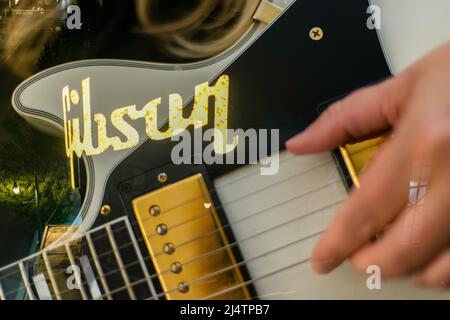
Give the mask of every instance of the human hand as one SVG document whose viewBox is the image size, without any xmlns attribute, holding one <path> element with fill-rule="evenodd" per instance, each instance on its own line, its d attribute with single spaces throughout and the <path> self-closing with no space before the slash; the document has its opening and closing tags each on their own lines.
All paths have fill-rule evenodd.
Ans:
<svg viewBox="0 0 450 320">
<path fill-rule="evenodd" d="M 365 273 L 368 266 L 375 265 L 380 266 L 383 277 L 394 277 L 412 274 L 418 283 L 433 286 L 448 286 L 450 282 L 450 42 L 430 53 L 401 74 L 378 85 L 362 89 L 331 106 L 305 131 L 287 142 L 288 151 L 298 154 L 314 153 L 332 149 L 352 141 L 360 141 L 367 137 L 392 130 L 392 134 L 360 178 L 360 188 L 352 191 L 350 196 L 338 213 L 327 231 L 317 245 L 312 255 L 312 264 L 317 273 L 328 273 L 349 257 L 357 271 Z M 426 195 L 408 207 L 410 193 L 410 183 L 427 183 Z M 383 230 L 383 235 L 378 241 L 370 243 L 370 239 Z"/>
</svg>

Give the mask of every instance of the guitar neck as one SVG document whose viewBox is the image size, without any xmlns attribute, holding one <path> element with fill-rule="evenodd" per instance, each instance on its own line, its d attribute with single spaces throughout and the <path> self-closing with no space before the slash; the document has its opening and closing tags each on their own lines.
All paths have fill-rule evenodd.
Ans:
<svg viewBox="0 0 450 320">
<path fill-rule="evenodd" d="M 128 219 L 124 217 L 83 234 L 72 233 L 66 241 L 57 241 L 38 253 L 0 269 L 0 296 L 1 300 L 18 299 L 32 300 L 75 299 L 89 300 L 116 299 L 158 299 L 154 285 L 147 269 L 145 260 Z"/>
</svg>

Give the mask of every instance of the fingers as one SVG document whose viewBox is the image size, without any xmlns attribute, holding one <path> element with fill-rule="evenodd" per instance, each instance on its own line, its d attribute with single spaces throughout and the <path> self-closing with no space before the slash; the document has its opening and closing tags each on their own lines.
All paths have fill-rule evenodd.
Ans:
<svg viewBox="0 0 450 320">
<path fill-rule="evenodd" d="M 354 191 L 343 207 L 339 211 L 329 228 L 314 250 L 312 257 L 312 265 L 317 273 L 327 273 L 334 269 L 357 249 L 365 244 L 394 219 L 406 204 L 408 192 L 408 171 L 407 164 L 408 154 L 400 146 L 404 143 L 400 139 L 394 140 L 384 147 L 361 179 L 361 188 Z"/>
<path fill-rule="evenodd" d="M 434 287 L 441 287 L 445 288 L 450 286 L 450 247 L 444 251 L 434 260 L 426 267 L 420 272 L 413 277 L 413 281 L 418 284 Z"/>
<path fill-rule="evenodd" d="M 399 276 L 411 273 L 422 268 L 445 248 L 448 246 L 450 239 L 450 221 L 449 217 L 450 207 L 450 201 L 448 195 L 448 188 L 444 188 L 440 180 L 439 183 L 431 185 L 424 200 L 405 210 L 400 217 L 389 229 L 380 240 L 363 248 L 355 253 L 352 258 L 352 263 L 359 271 L 364 272 L 368 266 L 373 265 L 379 266 L 382 272 L 383 277 L 392 277 Z"/>
<path fill-rule="evenodd" d="M 335 148 L 346 143 L 351 140 L 357 140 L 376 132 L 380 132 L 386 130 L 397 121 L 404 101 L 408 94 L 409 81 L 407 75 L 403 75 L 388 80 L 378 85 L 360 90 L 331 106 L 306 130 L 286 143 L 287 149 L 293 153 L 300 154 L 320 152 Z"/>
</svg>

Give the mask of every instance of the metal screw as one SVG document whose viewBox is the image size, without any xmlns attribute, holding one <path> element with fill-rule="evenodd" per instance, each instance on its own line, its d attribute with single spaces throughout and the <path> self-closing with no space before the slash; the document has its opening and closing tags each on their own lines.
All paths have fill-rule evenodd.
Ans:
<svg viewBox="0 0 450 320">
<path fill-rule="evenodd" d="M 161 224 L 157 226 L 156 231 L 158 235 L 163 235 L 167 234 L 168 230 L 168 228 L 165 224 Z"/>
<path fill-rule="evenodd" d="M 164 245 L 164 249 L 163 249 L 166 254 L 170 255 L 174 253 L 175 251 L 175 245 L 172 243 L 168 243 Z"/>
<path fill-rule="evenodd" d="M 310 38 L 315 41 L 320 41 L 324 36 L 324 32 L 322 28 L 318 27 L 315 27 L 311 29 L 309 33 Z"/>
<path fill-rule="evenodd" d="M 104 205 L 101 207 L 100 214 L 104 216 L 108 216 L 111 212 L 111 207 L 108 205 Z"/>
<path fill-rule="evenodd" d="M 151 216 L 155 217 L 159 216 L 161 212 L 161 208 L 157 205 L 154 205 L 150 207 L 149 212 Z"/>
<path fill-rule="evenodd" d="M 164 183 L 167 182 L 168 178 L 167 174 L 163 172 L 164 173 L 160 173 L 158 176 L 158 180 L 160 183 Z"/>
<path fill-rule="evenodd" d="M 178 287 L 178 291 L 182 293 L 186 293 L 188 292 L 190 288 L 189 289 L 189 285 L 188 283 L 184 281 L 184 282 L 179 283 Z"/>
<path fill-rule="evenodd" d="M 171 271 L 176 274 L 177 274 L 181 273 L 183 268 L 181 263 L 179 262 L 174 262 L 171 266 Z"/>
</svg>

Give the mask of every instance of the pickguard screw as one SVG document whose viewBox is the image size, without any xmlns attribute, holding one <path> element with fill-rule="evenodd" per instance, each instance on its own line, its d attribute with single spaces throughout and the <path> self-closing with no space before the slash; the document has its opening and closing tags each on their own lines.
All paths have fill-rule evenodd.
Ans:
<svg viewBox="0 0 450 320">
<path fill-rule="evenodd" d="M 101 207 L 100 214 L 104 216 L 108 216 L 111 212 L 111 207 L 108 205 L 104 205 Z"/>
<path fill-rule="evenodd" d="M 157 226 L 156 231 L 158 235 L 163 235 L 167 234 L 168 230 L 168 228 L 165 224 L 161 224 Z"/>
<path fill-rule="evenodd" d="M 182 282 L 180 283 L 179 283 L 178 287 L 178 291 L 182 293 L 186 293 L 188 292 L 190 288 L 189 289 L 189 284 L 186 282 Z"/>
<path fill-rule="evenodd" d="M 167 174 L 163 172 L 164 173 L 160 173 L 158 176 L 158 180 L 160 183 L 164 183 L 167 182 L 168 178 Z"/>
<path fill-rule="evenodd" d="M 311 29 L 309 33 L 310 38 L 315 41 L 320 41 L 324 36 L 324 32 L 322 28 L 318 27 L 315 27 Z"/>
<path fill-rule="evenodd" d="M 150 207 L 149 212 L 151 216 L 155 217 L 159 216 L 161 212 L 161 208 L 157 205 L 154 205 Z"/>
<path fill-rule="evenodd" d="M 171 271 L 176 274 L 177 274 L 181 273 L 183 268 L 181 263 L 179 262 L 174 262 L 171 266 Z"/>
<path fill-rule="evenodd" d="M 173 243 L 168 243 L 164 245 L 164 249 L 163 249 L 166 254 L 170 255 L 174 253 L 175 251 L 175 247 Z"/>
</svg>

